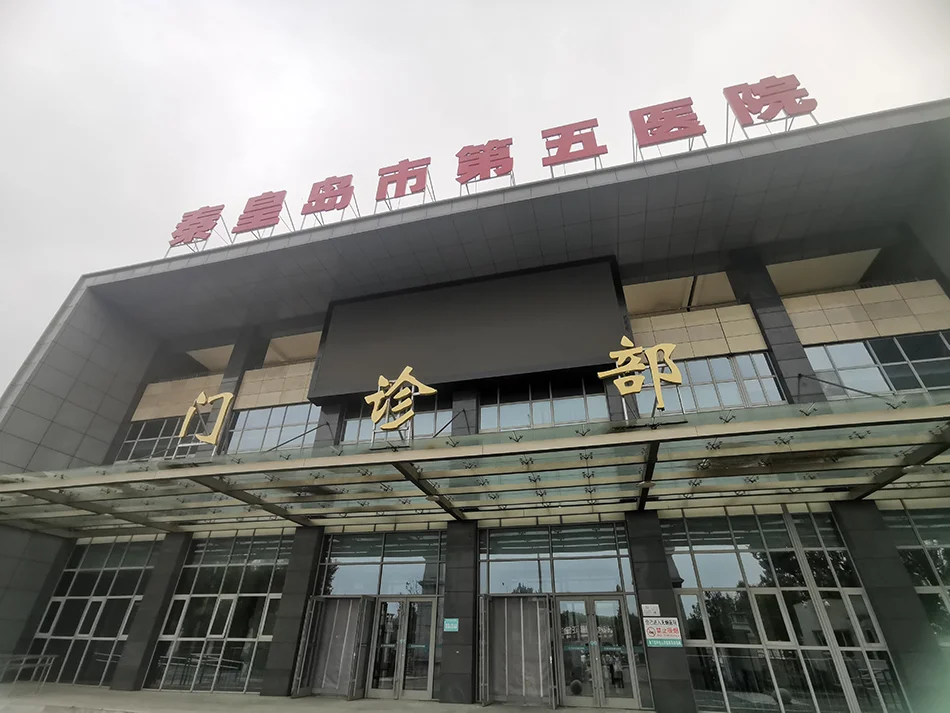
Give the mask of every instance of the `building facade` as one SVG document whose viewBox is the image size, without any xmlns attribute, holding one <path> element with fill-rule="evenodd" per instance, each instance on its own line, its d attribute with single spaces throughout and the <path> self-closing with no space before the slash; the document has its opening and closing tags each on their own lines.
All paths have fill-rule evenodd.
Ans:
<svg viewBox="0 0 950 713">
<path fill-rule="evenodd" d="M 152 689 L 643 709 L 666 713 L 937 711 L 950 660 L 950 102 L 937 102 L 664 158 L 460 198 L 81 278 L 0 401 L 0 654 L 55 655 L 51 680 L 125 690 Z"/>
</svg>

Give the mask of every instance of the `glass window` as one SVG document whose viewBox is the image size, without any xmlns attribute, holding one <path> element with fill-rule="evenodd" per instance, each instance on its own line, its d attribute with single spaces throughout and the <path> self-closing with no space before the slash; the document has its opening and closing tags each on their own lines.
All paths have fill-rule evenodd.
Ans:
<svg viewBox="0 0 950 713">
<path fill-rule="evenodd" d="M 733 588 L 744 585 L 743 577 L 739 566 L 739 562 L 735 552 L 716 553 L 708 552 L 695 552 L 695 559 L 699 574 L 700 585 L 705 588 Z"/>
<path fill-rule="evenodd" d="M 843 369 L 862 366 L 871 366 L 875 363 L 866 344 L 862 342 L 849 343 L 831 344 L 826 346 L 827 351 L 835 367 L 839 369 Z"/>
<path fill-rule="evenodd" d="M 742 591 L 706 591 L 704 595 L 704 601 L 713 639 L 717 644 L 756 644 L 759 640 L 748 592 Z"/>
<path fill-rule="evenodd" d="M 524 561 L 503 561 L 491 562 L 488 573 L 489 579 L 489 593 L 494 594 L 514 593 L 518 594 L 537 593 L 548 593 L 552 591 L 550 564 L 548 560 L 535 560 Z"/>
<path fill-rule="evenodd" d="M 694 594 L 679 594 L 678 599 L 680 610 L 680 620 L 684 622 L 685 634 L 685 639 L 696 640 L 706 640 L 709 638 L 706 631 L 701 609 L 698 595 Z"/>
</svg>

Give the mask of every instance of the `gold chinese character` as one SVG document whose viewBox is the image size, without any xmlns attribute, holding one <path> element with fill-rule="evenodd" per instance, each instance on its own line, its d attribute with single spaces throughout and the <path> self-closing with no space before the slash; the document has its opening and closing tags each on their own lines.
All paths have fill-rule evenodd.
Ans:
<svg viewBox="0 0 950 713">
<path fill-rule="evenodd" d="M 615 360 L 617 368 L 597 373 L 600 380 L 616 376 L 614 383 L 621 395 L 635 394 L 640 392 L 645 380 L 644 375 L 639 373 L 649 368 L 652 374 L 656 397 L 657 408 L 663 410 L 665 406 L 660 383 L 682 384 L 682 376 L 678 366 L 672 362 L 672 355 L 675 345 L 668 343 L 656 345 L 650 348 L 636 347 L 627 336 L 622 336 L 621 343 L 624 349 L 608 353 L 610 358 Z M 661 362 L 668 367 L 669 372 L 659 372 Z M 647 363 L 643 363 L 641 356 L 645 356 Z M 662 359 L 658 358 L 662 352 Z"/>
<path fill-rule="evenodd" d="M 216 421 L 210 433 L 204 435 L 195 433 L 195 437 L 198 441 L 212 445 L 216 444 L 224 424 L 230 404 L 234 397 L 233 393 L 225 392 L 209 397 L 202 391 L 187 411 L 178 436 L 180 440 L 185 437 L 191 422 L 201 407 L 208 406 L 217 401 L 222 401 Z"/>
<path fill-rule="evenodd" d="M 382 375 L 378 380 L 378 391 L 365 397 L 365 403 L 372 405 L 371 421 L 377 426 L 384 416 L 388 414 L 393 419 L 381 425 L 381 430 L 388 431 L 397 429 L 414 417 L 414 412 L 412 408 L 414 396 L 435 394 L 437 390 L 418 381 L 412 374 L 412 367 L 406 366 L 396 380 L 392 382 Z"/>
</svg>

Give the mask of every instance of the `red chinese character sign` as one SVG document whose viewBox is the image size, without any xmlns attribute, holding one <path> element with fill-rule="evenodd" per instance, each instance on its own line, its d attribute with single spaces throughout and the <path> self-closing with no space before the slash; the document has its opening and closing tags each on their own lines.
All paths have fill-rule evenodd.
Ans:
<svg viewBox="0 0 950 713">
<path fill-rule="evenodd" d="M 431 161 L 429 157 L 413 160 L 403 159 L 398 164 L 382 168 L 378 170 L 379 179 L 376 196 L 377 208 L 381 201 L 391 210 L 393 209 L 392 201 L 413 194 L 422 194 L 423 204 L 427 196 L 435 200 L 434 192 L 428 181 L 428 167 Z"/>
<path fill-rule="evenodd" d="M 340 211 L 342 221 L 346 208 L 350 207 L 356 217 L 359 217 L 358 205 L 355 199 L 352 175 L 342 176 L 332 176 L 313 184 L 308 198 L 301 211 L 301 216 L 313 215 L 319 224 L 323 224 L 323 213 L 335 211 Z"/>
<path fill-rule="evenodd" d="M 692 99 L 688 97 L 681 99 L 630 111 L 634 139 L 635 159 L 637 152 L 643 158 L 642 149 L 689 138 L 688 150 L 692 150 L 695 137 L 702 137 L 703 143 L 707 146 L 704 136 L 706 129 L 699 119 L 692 107 Z"/>
<path fill-rule="evenodd" d="M 780 114 L 784 113 L 785 130 L 790 129 L 796 117 L 809 115 L 814 123 L 818 123 L 812 114 L 818 105 L 817 100 L 809 97 L 809 92 L 800 83 L 795 75 L 789 75 L 779 78 L 774 76 L 766 77 L 753 84 L 741 84 L 724 88 L 723 93 L 727 103 L 727 110 L 731 110 L 734 120 L 731 133 L 727 125 L 727 143 L 730 139 L 737 123 L 745 135 L 748 139 L 746 129 L 756 124 L 765 124 L 777 120 Z"/>
<path fill-rule="evenodd" d="M 457 176 L 456 180 L 460 185 L 460 194 L 463 187 L 468 192 L 468 184 L 499 177 L 510 176 L 510 185 L 514 185 L 513 166 L 513 159 L 510 154 L 510 148 L 513 142 L 511 138 L 505 139 L 494 139 L 482 145 L 472 145 L 464 146 L 456 155 L 458 162 Z"/>
<path fill-rule="evenodd" d="M 235 235 L 251 232 L 260 237 L 259 231 L 269 228 L 274 228 L 281 220 L 281 212 L 285 205 L 286 190 L 275 192 L 265 192 L 259 196 L 248 199 L 243 212 L 231 232 Z M 291 230 L 295 229 L 291 222 Z"/>
<path fill-rule="evenodd" d="M 545 141 L 545 147 L 549 154 L 542 159 L 542 165 L 550 168 L 552 177 L 554 172 L 552 167 L 589 158 L 594 159 L 596 168 L 600 162 L 599 157 L 609 152 L 607 147 L 598 145 L 593 129 L 598 126 L 598 120 L 594 118 L 589 120 L 543 130 L 540 135 Z M 579 144 L 579 148 L 573 148 Z"/>
<path fill-rule="evenodd" d="M 215 229 L 224 209 L 224 204 L 212 207 L 206 206 L 196 210 L 184 213 L 181 220 L 173 232 L 169 244 L 169 249 L 184 245 L 193 250 L 197 249 L 194 243 L 206 243 Z"/>
</svg>

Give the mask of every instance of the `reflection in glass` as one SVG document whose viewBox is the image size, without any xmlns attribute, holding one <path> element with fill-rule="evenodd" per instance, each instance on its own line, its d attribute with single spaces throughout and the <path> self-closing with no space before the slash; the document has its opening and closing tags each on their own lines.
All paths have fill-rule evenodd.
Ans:
<svg viewBox="0 0 950 713">
<path fill-rule="evenodd" d="M 671 556 L 676 572 L 682 581 L 680 585 L 683 588 L 693 588 L 697 587 L 697 581 L 691 556 L 688 552 L 671 554 Z M 676 583 L 674 579 L 674 587 Z"/>
<path fill-rule="evenodd" d="M 794 630 L 800 644 L 808 646 L 825 646 L 825 640 L 814 604 L 808 592 L 803 590 L 782 591 L 782 594 L 786 608 Z"/>
<path fill-rule="evenodd" d="M 431 643 L 433 605 L 432 601 L 424 602 L 418 602 L 410 601 L 408 605 L 408 615 L 405 638 L 406 649 L 403 676 L 403 689 L 408 690 L 428 690 L 429 668 L 431 653 Z"/>
<path fill-rule="evenodd" d="M 872 676 L 862 652 L 850 651 L 842 651 L 846 669 L 861 710 L 877 713 L 882 712 L 882 707 L 873 683 Z"/>
<path fill-rule="evenodd" d="M 632 678 L 621 605 L 620 600 L 594 600 L 594 610 L 603 687 L 607 698 L 630 698 L 634 696 L 634 682 Z"/>
<path fill-rule="evenodd" d="M 827 553 L 839 583 L 840 587 L 860 587 L 860 582 L 855 568 L 846 551 L 842 550 L 829 550 Z"/>
<path fill-rule="evenodd" d="M 823 600 L 824 605 L 837 641 L 840 646 L 859 646 L 851 621 L 840 592 L 833 592 L 825 591 L 820 594 Z"/>
<path fill-rule="evenodd" d="M 805 664 L 818 704 L 820 713 L 846 713 L 850 710 L 829 651 L 802 650 L 802 654 Z"/>
<path fill-rule="evenodd" d="M 372 687 L 378 689 L 393 690 L 394 686 L 397 657 L 397 647 L 400 624 L 401 603 L 397 601 L 380 601 L 378 611 L 376 648 L 372 680 Z"/>
<path fill-rule="evenodd" d="M 592 697 L 593 693 L 590 646 L 590 636 L 585 601 L 559 600 L 558 605 L 561 648 L 565 678 L 565 696 Z"/>
<path fill-rule="evenodd" d="M 935 586 L 938 582 L 935 574 L 927 559 L 923 549 L 916 548 L 914 549 L 903 549 L 899 550 L 901 558 L 915 586 Z"/>
<path fill-rule="evenodd" d="M 879 643 L 879 638 L 874 623 L 863 594 L 852 594 L 848 596 L 864 640 L 866 644 L 875 644 Z"/>
<path fill-rule="evenodd" d="M 554 585 L 557 591 L 562 593 L 583 592 L 623 592 L 618 561 L 616 557 L 610 558 L 566 560 L 554 560 Z"/>
<path fill-rule="evenodd" d="M 692 594 L 679 594 L 678 599 L 680 610 L 680 619 L 684 626 L 684 630 L 685 638 L 693 640 L 705 640 L 708 638 L 702 616 L 698 595 Z"/>
<path fill-rule="evenodd" d="M 918 593 L 924 607 L 929 621 L 940 643 L 944 645 L 950 645 L 950 613 L 940 593 Z"/>
<path fill-rule="evenodd" d="M 775 710 L 774 704 L 776 693 L 768 668 L 764 651 L 760 649 L 717 649 L 718 656 L 723 675 L 723 680 L 732 713 L 755 713 Z"/>
<path fill-rule="evenodd" d="M 532 561 L 491 561 L 489 565 L 489 592 L 493 594 L 516 593 L 548 593 L 552 591 L 550 569 L 550 562 L 546 560 L 534 560 Z"/>
<path fill-rule="evenodd" d="M 718 553 L 704 552 L 695 552 L 695 559 L 699 574 L 701 586 L 709 588 L 733 588 L 743 586 L 744 584 L 737 557 L 735 552 Z"/>
<path fill-rule="evenodd" d="M 716 643 L 733 644 L 755 644 L 759 642 L 748 593 L 744 591 L 726 592 L 712 592 L 708 591 L 704 593 L 705 606 L 709 621 L 713 639 Z"/>
<path fill-rule="evenodd" d="M 902 713 L 907 710 L 905 698 L 887 653 L 883 651 L 866 651 L 869 662 L 870 668 L 874 673 L 874 678 L 884 703 L 885 709 L 888 713 Z"/>
<path fill-rule="evenodd" d="M 687 647 L 686 652 L 692 685 L 698 709 L 702 711 L 710 711 L 718 713 L 722 713 L 727 710 L 717 667 L 712 655 L 712 649 L 707 648 Z"/>
<path fill-rule="evenodd" d="M 193 690 L 198 691 L 208 691 L 212 690 L 217 670 L 222 656 L 224 645 L 223 641 L 206 641 L 204 651 L 198 662 L 197 669 L 197 673 L 193 685 Z"/>
<path fill-rule="evenodd" d="M 748 586 L 755 587 L 762 587 L 775 586 L 775 580 L 771 570 L 767 554 L 763 551 L 757 551 L 753 552 L 740 552 L 740 557 L 745 573 Z"/>
<path fill-rule="evenodd" d="M 807 681 L 803 666 L 797 652 L 790 650 L 770 650 L 768 653 L 781 699 L 787 713 L 812 713 L 816 710 Z"/>
<path fill-rule="evenodd" d="M 239 692 L 243 691 L 248 672 L 253 657 L 255 642 L 227 642 L 224 647 L 215 684 L 215 690 L 222 691 L 234 691 Z"/>
<path fill-rule="evenodd" d="M 189 601 L 182 624 L 180 636 L 184 638 L 194 638 L 203 637 L 207 631 L 215 605 L 216 599 L 212 597 L 192 597 Z"/>
<path fill-rule="evenodd" d="M 436 594 L 439 582 L 440 566 L 438 562 L 424 563 L 394 564 L 383 564 L 380 585 L 380 594 L 406 594 L 413 595 Z"/>
<path fill-rule="evenodd" d="M 806 558 L 818 587 L 835 587 L 836 585 L 831 569 L 826 557 L 822 551 L 806 551 Z"/>
<path fill-rule="evenodd" d="M 776 594 L 768 594 L 756 594 L 755 598 L 767 641 L 791 641 Z"/>
<path fill-rule="evenodd" d="M 343 566 L 330 564 L 324 568 L 324 580 L 323 591 L 325 595 L 336 594 L 378 594 L 380 564 L 354 565 Z"/>
<path fill-rule="evenodd" d="M 797 557 L 794 552 L 772 551 L 770 553 L 772 561 L 776 574 L 778 587 L 805 587 L 805 582 L 804 577 L 799 563 Z"/>
</svg>

